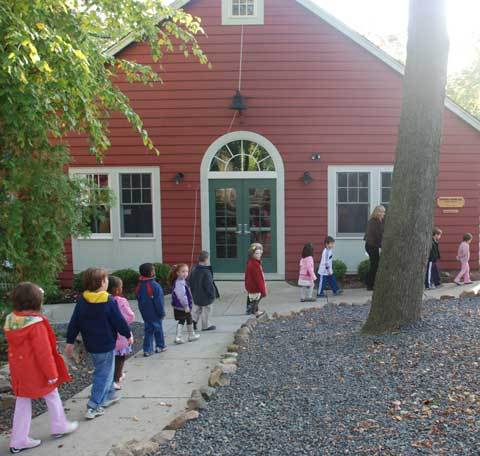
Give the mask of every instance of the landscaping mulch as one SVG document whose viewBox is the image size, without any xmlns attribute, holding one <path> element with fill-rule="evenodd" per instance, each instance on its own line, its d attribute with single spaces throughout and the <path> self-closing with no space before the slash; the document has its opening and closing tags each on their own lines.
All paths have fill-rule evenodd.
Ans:
<svg viewBox="0 0 480 456">
<path fill-rule="evenodd" d="M 158 456 L 252 455 L 279 456 L 290 455 L 478 455 L 480 446 L 480 298 L 466 298 L 459 300 L 434 300 L 424 303 L 423 322 L 397 333 L 378 337 L 362 336 L 360 329 L 368 314 L 368 306 L 328 306 L 319 310 L 306 311 L 293 317 L 276 319 L 258 326 L 250 340 L 249 350 L 240 353 L 237 373 L 231 377 L 231 384 L 219 390 L 217 397 L 201 412 L 198 420 L 188 422 L 184 428 L 178 430 L 173 441 L 163 446 Z"/>
<path fill-rule="evenodd" d="M 60 386 L 59 389 L 62 400 L 65 401 L 77 394 L 91 384 L 93 369 L 90 357 L 88 355 L 84 362 L 74 367 L 69 366 L 69 370 L 73 380 Z M 138 322 L 130 325 L 132 331 L 134 335 L 134 339 L 133 352 L 136 353 L 142 349 L 143 337 L 143 324 Z M 4 410 L 0 415 L 0 433 L 10 432 L 13 416 L 14 408 L 13 406 Z M 60 350 L 63 350 L 65 343 L 61 336 L 65 337 L 67 324 L 51 324 L 58 338 Z M 47 411 L 44 400 L 34 400 L 32 406 L 33 416 L 37 416 Z M 68 407 L 66 409 L 67 414 L 68 416 Z"/>
</svg>

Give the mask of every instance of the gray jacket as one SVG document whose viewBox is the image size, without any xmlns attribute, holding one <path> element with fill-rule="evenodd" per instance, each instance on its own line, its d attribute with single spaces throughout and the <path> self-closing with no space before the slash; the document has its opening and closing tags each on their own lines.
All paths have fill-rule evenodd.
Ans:
<svg viewBox="0 0 480 456">
<path fill-rule="evenodd" d="M 213 280 L 213 276 L 208 265 L 206 266 L 198 264 L 192 268 L 192 270 L 188 279 L 194 302 L 197 306 L 206 306 L 212 304 L 215 299 L 215 289 Z"/>
</svg>

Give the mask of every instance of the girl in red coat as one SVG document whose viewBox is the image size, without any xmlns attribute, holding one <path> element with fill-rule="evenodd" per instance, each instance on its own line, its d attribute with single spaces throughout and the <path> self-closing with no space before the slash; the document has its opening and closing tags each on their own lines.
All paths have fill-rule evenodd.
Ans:
<svg viewBox="0 0 480 456">
<path fill-rule="evenodd" d="M 245 274 L 245 288 L 248 294 L 247 303 L 247 314 L 253 314 L 258 317 L 261 316 L 264 312 L 258 310 L 259 301 L 267 295 L 267 291 L 265 279 L 261 262 L 261 258 L 263 253 L 263 249 L 262 245 L 258 243 L 255 243 L 250 246 L 248 254 L 249 258 L 247 264 Z"/>
<path fill-rule="evenodd" d="M 42 441 L 31 439 L 29 435 L 32 413 L 31 399 L 43 398 L 47 405 L 51 423 L 51 432 L 54 437 L 60 437 L 73 432 L 78 428 L 78 422 L 71 422 L 67 421 L 57 387 L 61 384 L 70 380 L 66 365 L 57 350 L 57 342 L 53 331 L 46 317 L 40 313 L 43 300 L 43 290 L 33 283 L 23 282 L 16 287 L 13 293 L 13 312 L 7 316 L 4 329 L 9 348 L 8 353 L 12 390 L 17 397 L 13 421 L 13 426 L 10 444 L 10 452 L 14 454 L 40 445 Z"/>
</svg>

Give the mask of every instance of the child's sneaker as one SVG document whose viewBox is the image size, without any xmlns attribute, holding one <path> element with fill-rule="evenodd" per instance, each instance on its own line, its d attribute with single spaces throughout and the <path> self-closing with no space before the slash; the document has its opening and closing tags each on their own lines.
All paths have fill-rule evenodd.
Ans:
<svg viewBox="0 0 480 456">
<path fill-rule="evenodd" d="M 188 341 L 190 342 L 197 341 L 200 337 L 200 335 L 196 334 L 193 328 L 193 325 L 189 325 L 187 326 L 188 330 Z"/>
<path fill-rule="evenodd" d="M 336 290 L 338 291 L 333 294 L 336 296 L 343 294 L 343 290 L 339 289 L 340 290 Z"/>
<path fill-rule="evenodd" d="M 145 357 L 149 357 L 153 355 L 153 352 L 144 352 L 143 356 Z"/>
<path fill-rule="evenodd" d="M 105 411 L 103 407 L 99 407 L 97 408 L 88 408 L 86 414 L 85 413 L 85 417 L 87 420 L 91 420 L 97 417 L 104 415 Z"/>
<path fill-rule="evenodd" d="M 117 390 L 121 390 L 122 388 L 122 387 L 119 382 L 114 382 L 113 385 L 114 389 Z"/>
<path fill-rule="evenodd" d="M 317 294 L 317 298 L 324 298 L 327 296 L 323 293 L 319 294 Z"/>
<path fill-rule="evenodd" d="M 104 408 L 107 408 L 119 401 L 121 399 L 121 395 L 118 393 L 114 393 L 112 397 L 106 401 L 105 402 L 103 405 Z"/>
<path fill-rule="evenodd" d="M 156 347 L 155 352 L 156 353 L 161 353 L 167 351 L 167 347 L 166 346 L 162 348 Z"/>
<path fill-rule="evenodd" d="M 29 442 L 24 446 L 20 448 L 12 447 L 10 447 L 10 453 L 15 454 L 19 453 L 25 450 L 35 448 L 41 445 L 42 441 L 41 440 L 29 439 Z"/>
<path fill-rule="evenodd" d="M 67 422 L 67 428 L 65 432 L 57 434 L 53 434 L 53 438 L 60 438 L 74 432 L 78 429 L 79 425 L 78 421 L 75 421 L 71 422 Z"/>
</svg>

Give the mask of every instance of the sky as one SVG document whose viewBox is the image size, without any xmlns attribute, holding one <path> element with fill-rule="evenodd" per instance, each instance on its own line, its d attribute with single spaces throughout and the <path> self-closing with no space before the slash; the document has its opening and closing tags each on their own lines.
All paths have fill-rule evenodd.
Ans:
<svg viewBox="0 0 480 456">
<path fill-rule="evenodd" d="M 383 36 L 393 34 L 401 36 L 406 41 L 408 22 L 408 8 L 409 0 L 313 0 L 318 5 L 358 32 L 366 36 L 375 35 Z M 447 8 L 447 18 L 450 41 L 449 72 L 453 74 L 471 63 L 475 55 L 475 47 L 480 39 L 480 0 L 446 0 Z"/>
</svg>

